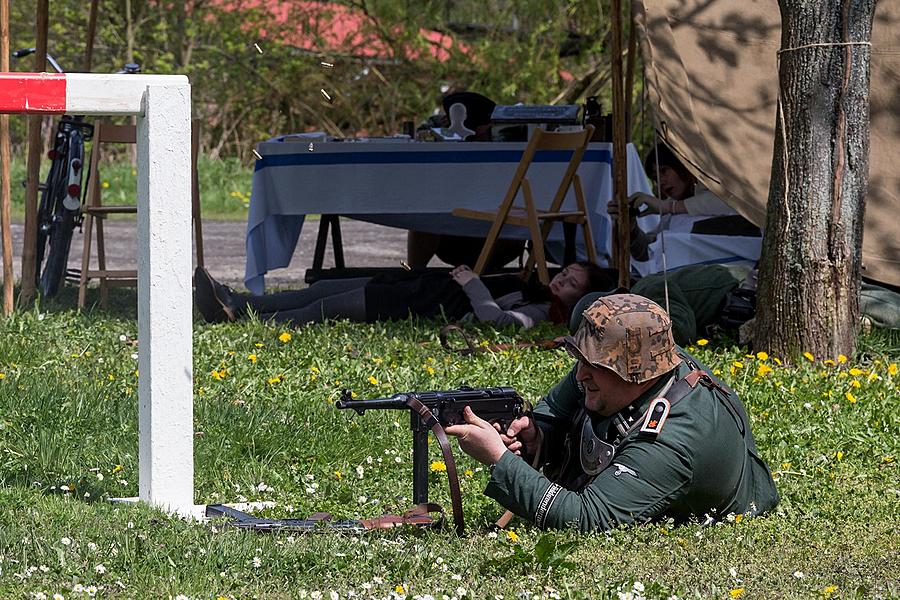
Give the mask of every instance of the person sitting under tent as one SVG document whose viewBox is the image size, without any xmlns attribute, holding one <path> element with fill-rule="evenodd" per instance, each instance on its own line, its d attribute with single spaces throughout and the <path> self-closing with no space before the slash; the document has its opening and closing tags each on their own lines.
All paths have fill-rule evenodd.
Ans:
<svg viewBox="0 0 900 600">
<path fill-rule="evenodd" d="M 628 197 L 633 216 L 637 217 L 652 214 L 660 214 L 662 227 L 672 229 L 685 228 L 693 233 L 715 235 L 733 235 L 760 237 L 760 230 L 739 214 L 699 182 L 677 157 L 669 147 L 659 142 L 655 148 L 651 148 L 644 160 L 645 172 L 657 185 L 661 198 L 641 192 Z M 657 232 L 647 232 L 640 228 L 636 219 L 632 219 L 631 242 L 631 253 L 635 260 L 644 261 L 649 260 L 649 247 L 656 240 Z M 618 204 L 613 200 L 608 203 L 607 209 L 614 223 L 618 214 Z M 710 217 L 700 221 L 697 217 Z"/>
</svg>

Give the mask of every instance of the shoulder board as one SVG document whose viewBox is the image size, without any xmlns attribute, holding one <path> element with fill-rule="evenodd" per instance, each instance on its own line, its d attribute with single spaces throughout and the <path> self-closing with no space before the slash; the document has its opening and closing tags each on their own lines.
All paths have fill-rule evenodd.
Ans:
<svg viewBox="0 0 900 600">
<path fill-rule="evenodd" d="M 639 433 L 649 435 L 655 438 L 660 433 L 669 414 L 671 409 L 670 401 L 663 397 L 660 397 L 655 399 L 650 403 L 640 428 Z"/>
</svg>

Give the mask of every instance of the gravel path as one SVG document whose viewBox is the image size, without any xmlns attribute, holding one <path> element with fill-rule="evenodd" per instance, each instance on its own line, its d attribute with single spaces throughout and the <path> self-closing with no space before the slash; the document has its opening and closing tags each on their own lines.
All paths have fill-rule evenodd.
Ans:
<svg viewBox="0 0 900 600">
<path fill-rule="evenodd" d="M 342 219 L 341 226 L 346 266 L 397 267 L 406 255 L 406 230 Z M 242 288 L 246 256 L 245 245 L 246 223 L 238 221 L 203 221 L 203 230 L 205 261 L 207 267 L 213 275 L 229 285 Z M 132 268 L 136 263 L 135 224 L 133 220 L 106 221 L 104 226 L 108 268 Z M 304 228 L 289 268 L 273 271 L 266 278 L 267 287 L 281 287 L 296 286 L 302 283 L 306 269 L 310 268 L 319 223 L 310 223 Z M 15 278 L 20 279 L 23 223 L 12 223 Z M 69 264 L 70 268 L 80 268 L 83 240 L 82 232 L 76 231 L 72 243 Z M 329 246 L 325 259 L 326 268 L 334 265 Z M 95 251 L 92 251 L 92 259 L 96 265 Z M 432 264 L 444 264 L 434 260 Z"/>
</svg>

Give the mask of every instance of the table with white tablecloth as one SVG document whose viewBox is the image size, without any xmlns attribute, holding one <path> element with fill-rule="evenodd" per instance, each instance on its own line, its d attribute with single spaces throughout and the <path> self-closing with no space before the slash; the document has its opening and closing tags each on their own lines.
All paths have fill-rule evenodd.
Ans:
<svg viewBox="0 0 900 600">
<path fill-rule="evenodd" d="M 263 293 L 265 272 L 289 265 L 307 214 L 335 215 L 424 232 L 485 236 L 491 223 L 452 216 L 454 207 L 493 211 L 499 205 L 519 163 L 525 143 L 485 143 L 417 142 L 401 139 L 362 141 L 323 142 L 285 136 L 259 144 L 252 186 L 247 232 L 246 288 L 255 293 Z M 598 255 L 603 260 L 609 257 L 611 224 L 605 206 L 612 197 L 612 145 L 605 143 L 591 143 L 578 170 L 586 197 Z M 566 151 L 542 151 L 537 154 L 528 174 L 538 209 L 548 208 L 571 154 Z M 638 191 L 651 192 L 635 147 L 628 145 L 628 195 Z M 558 223 L 547 238 L 551 254 L 561 257 L 564 234 Z M 528 238 L 527 228 L 504 227 L 503 237 Z M 562 208 L 575 209 L 574 194 L 570 191 Z M 579 231 L 577 245 L 582 242 Z"/>
</svg>

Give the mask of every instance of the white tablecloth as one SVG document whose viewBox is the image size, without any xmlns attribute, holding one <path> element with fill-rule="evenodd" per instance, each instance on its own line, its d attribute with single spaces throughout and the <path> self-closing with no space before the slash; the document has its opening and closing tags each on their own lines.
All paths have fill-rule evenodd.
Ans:
<svg viewBox="0 0 900 600">
<path fill-rule="evenodd" d="M 453 217 L 450 212 L 457 207 L 491 210 L 499 205 L 519 162 L 526 143 L 472 143 L 395 141 L 389 142 L 328 142 L 290 141 L 280 138 L 259 144 L 257 149 L 262 158 L 256 162 L 248 217 L 245 285 L 253 293 L 263 293 L 265 272 L 289 264 L 307 214 L 335 214 L 391 226 L 436 233 L 485 235 L 491 223 Z M 611 172 L 612 144 L 596 143 L 590 145 L 578 170 L 592 217 L 592 226 L 599 257 L 609 256 L 611 226 L 605 207 L 612 196 Z M 538 208 L 548 208 L 571 153 L 547 151 L 538 154 L 528 173 Z M 635 148 L 628 144 L 628 194 L 651 191 Z M 563 232 L 558 224 L 549 236 L 550 246 L 562 247 Z M 505 227 L 502 236 L 526 238 L 528 234 L 525 228 Z M 570 192 L 563 207 L 575 209 L 574 195 Z"/>
<path fill-rule="evenodd" d="M 649 261 L 632 261 L 632 268 L 642 276 L 695 264 L 743 264 L 754 265 L 759 259 L 762 241 L 761 237 L 697 234 L 690 233 L 693 224 L 710 217 L 702 216 L 677 215 L 668 219 L 664 218 L 662 225 L 662 232 L 649 247 Z M 647 218 L 642 218 L 639 225 L 648 232 L 656 226 Z"/>
</svg>

